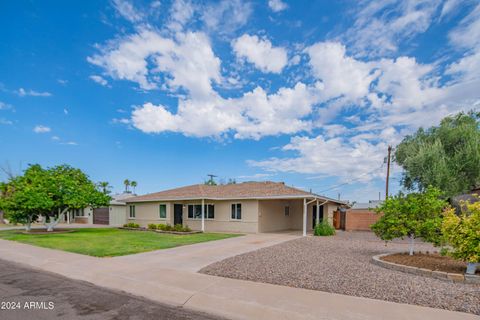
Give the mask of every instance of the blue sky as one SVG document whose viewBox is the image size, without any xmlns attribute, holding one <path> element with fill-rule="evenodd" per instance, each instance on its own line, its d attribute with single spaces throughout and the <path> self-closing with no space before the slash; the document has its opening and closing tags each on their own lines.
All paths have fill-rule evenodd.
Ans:
<svg viewBox="0 0 480 320">
<path fill-rule="evenodd" d="M 0 126 L 1 165 L 19 172 L 32 162 L 48 166 L 65 163 L 84 169 L 94 181 L 109 181 L 117 192 L 122 190 L 125 177 L 138 182 L 137 193 L 145 193 L 203 181 L 210 172 L 221 179 L 284 181 L 288 184 L 334 197 L 359 201 L 384 197 L 385 156 L 388 144 L 395 145 L 418 128 L 437 124 L 442 117 L 463 110 L 478 109 L 480 104 L 480 4 L 476 1 L 441 0 L 407 1 L 235 1 L 139 1 L 114 0 L 76 2 L 54 1 L 3 1 L 0 5 Z M 393 192 L 399 190 L 401 171 L 394 163 L 391 185 Z"/>
</svg>

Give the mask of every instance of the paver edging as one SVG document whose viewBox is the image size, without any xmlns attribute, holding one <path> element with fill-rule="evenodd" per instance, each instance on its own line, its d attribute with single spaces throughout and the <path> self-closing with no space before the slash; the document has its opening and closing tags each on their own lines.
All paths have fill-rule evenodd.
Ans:
<svg viewBox="0 0 480 320">
<path fill-rule="evenodd" d="M 392 254 L 387 252 L 386 254 L 382 254 L 373 256 L 371 262 L 376 265 L 382 267 L 393 270 L 427 277 L 453 282 L 462 282 L 467 283 L 480 284 L 480 276 L 455 273 L 449 273 L 441 271 L 438 271 L 399 264 L 382 260 L 381 258 Z"/>
</svg>

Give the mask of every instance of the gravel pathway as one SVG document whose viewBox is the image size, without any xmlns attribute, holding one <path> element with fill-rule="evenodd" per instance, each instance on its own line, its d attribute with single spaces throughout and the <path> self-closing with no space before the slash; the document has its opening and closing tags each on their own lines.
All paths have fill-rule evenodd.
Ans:
<svg viewBox="0 0 480 320">
<path fill-rule="evenodd" d="M 294 240 L 233 257 L 205 267 L 199 272 L 211 275 L 303 288 L 390 301 L 480 314 L 480 285 L 453 283 L 425 277 L 408 274 L 383 268 L 370 263 L 371 257 L 380 253 L 407 251 L 409 244 L 405 241 L 396 241 L 387 245 L 368 232 L 340 232 L 334 237 L 308 237 Z M 418 244 L 415 250 L 433 250 L 429 244 Z"/>
</svg>

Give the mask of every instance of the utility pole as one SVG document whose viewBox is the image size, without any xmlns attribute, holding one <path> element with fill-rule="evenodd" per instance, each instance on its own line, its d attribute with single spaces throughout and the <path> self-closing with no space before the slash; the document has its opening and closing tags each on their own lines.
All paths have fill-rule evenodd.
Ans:
<svg viewBox="0 0 480 320">
<path fill-rule="evenodd" d="M 387 167 L 386 184 L 386 188 L 385 199 L 387 199 L 389 195 L 389 183 L 390 165 L 391 155 L 392 147 L 390 146 L 388 146 Z"/>
</svg>

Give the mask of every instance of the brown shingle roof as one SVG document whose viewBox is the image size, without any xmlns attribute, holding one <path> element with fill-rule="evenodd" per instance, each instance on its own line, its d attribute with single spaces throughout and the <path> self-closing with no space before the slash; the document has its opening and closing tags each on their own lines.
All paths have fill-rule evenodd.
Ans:
<svg viewBox="0 0 480 320">
<path fill-rule="evenodd" d="M 140 202 L 147 201 L 170 200 L 207 199 L 218 200 L 224 199 L 254 198 L 262 198 L 315 196 L 314 194 L 295 188 L 287 186 L 283 183 L 279 183 L 268 181 L 263 182 L 247 182 L 235 184 L 219 185 L 214 186 L 202 184 L 192 185 L 139 196 L 127 199 L 127 202 Z"/>
</svg>

